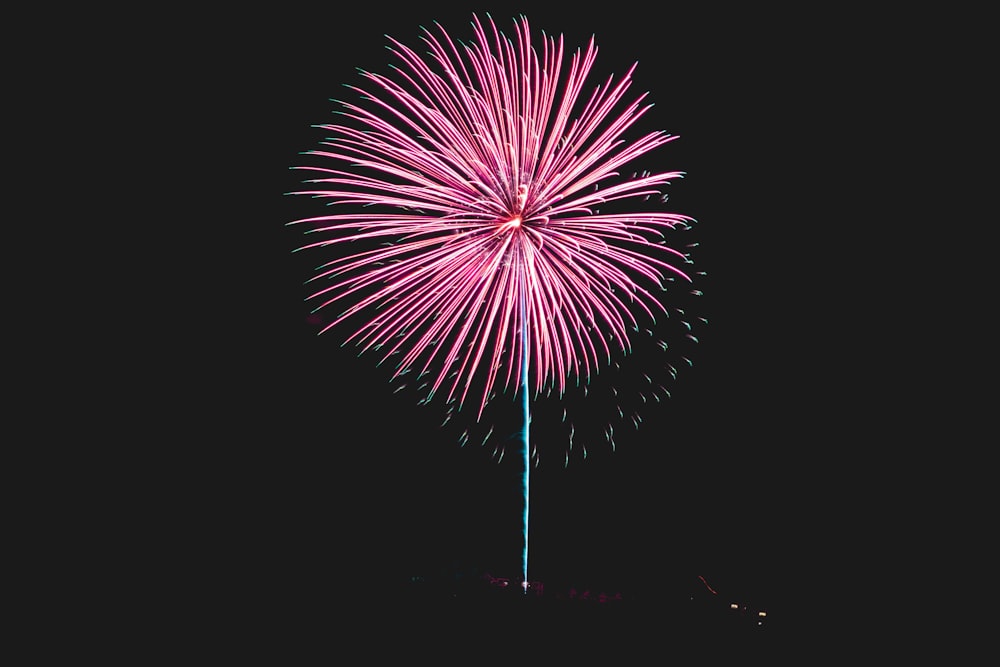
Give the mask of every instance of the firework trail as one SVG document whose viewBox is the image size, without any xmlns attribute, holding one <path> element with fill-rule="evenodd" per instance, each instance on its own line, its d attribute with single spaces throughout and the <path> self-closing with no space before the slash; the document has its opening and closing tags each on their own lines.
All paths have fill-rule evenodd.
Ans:
<svg viewBox="0 0 1000 667">
<path fill-rule="evenodd" d="M 491 19 L 472 18 L 473 42 L 457 43 L 441 28 L 423 31 L 425 57 L 390 37 L 391 51 L 399 61 L 391 76 L 361 71 L 367 87 L 346 86 L 360 101 L 340 101 L 340 123 L 318 126 L 330 134 L 319 150 L 308 151 L 320 164 L 295 168 L 314 172 L 310 188 L 294 193 L 325 199 L 335 212 L 294 221 L 316 239 L 299 249 L 330 249 L 334 257 L 316 269 L 310 298 L 318 311 L 332 313 L 324 329 L 351 327 L 345 341 L 393 363 L 393 378 L 412 377 L 426 402 L 442 395 L 451 415 L 471 402 L 478 424 L 495 394 L 510 389 L 521 398 L 524 511 L 522 574 L 527 582 L 527 534 L 529 397 L 561 397 L 628 353 L 647 324 L 671 315 L 661 299 L 668 282 L 691 283 L 688 254 L 665 243 L 668 233 L 689 227 L 691 217 L 657 210 L 663 187 L 684 174 L 676 171 L 622 175 L 623 167 L 676 138 L 659 130 L 633 139 L 634 125 L 651 107 L 642 95 L 626 102 L 635 65 L 617 79 L 610 77 L 587 92 L 584 86 L 598 53 L 594 40 L 567 58 L 562 37 L 542 36 L 540 51 L 533 46 L 527 18 L 515 20 L 513 39 L 500 32 Z M 631 212 L 600 212 L 622 202 L 630 204 Z M 638 426 L 638 414 L 620 415 Z M 613 445 L 613 426 L 603 436 Z"/>
</svg>

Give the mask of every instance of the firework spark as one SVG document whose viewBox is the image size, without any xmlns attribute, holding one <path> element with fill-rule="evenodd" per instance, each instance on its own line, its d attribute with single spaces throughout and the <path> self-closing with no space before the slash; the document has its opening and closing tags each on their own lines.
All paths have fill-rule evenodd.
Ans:
<svg viewBox="0 0 1000 667">
<path fill-rule="evenodd" d="M 373 92 L 349 85 L 369 106 L 341 101 L 344 123 L 319 126 L 332 133 L 321 150 L 307 152 L 339 166 L 296 167 L 320 174 L 302 194 L 327 199 L 339 212 L 295 221 L 321 239 L 303 248 L 368 244 L 364 250 L 344 253 L 320 267 L 312 281 L 327 281 L 311 295 L 317 309 L 342 308 L 324 330 L 338 326 L 357 315 L 363 321 L 347 339 L 365 351 L 376 349 L 384 361 L 395 358 L 395 378 L 409 371 L 428 378 L 427 399 L 441 393 L 460 406 L 477 390 L 477 418 L 497 389 L 521 385 L 522 355 L 528 355 L 529 385 L 536 395 L 553 389 L 561 395 L 571 380 L 589 379 L 618 352 L 630 350 L 630 335 L 639 329 L 634 310 L 651 319 L 667 311 L 658 298 L 666 279 L 691 279 L 682 269 L 687 255 L 664 244 L 665 233 L 693 222 L 688 216 L 664 212 L 600 213 L 598 208 L 619 200 L 645 200 L 683 172 L 646 173 L 623 180 L 619 171 L 624 165 L 676 138 L 658 131 L 627 142 L 626 133 L 650 107 L 643 94 L 625 105 L 634 66 L 616 82 L 612 77 L 586 95 L 583 88 L 598 51 L 593 41 L 566 61 L 562 38 L 544 37 L 540 54 L 532 45 L 527 19 L 516 21 L 513 41 L 499 32 L 494 23 L 473 17 L 474 43 L 458 45 L 444 32 L 423 31 L 427 60 L 391 37 L 391 51 L 402 61 L 393 78 L 362 71 Z M 518 293 L 527 295 L 523 315 L 518 306 Z"/>
</svg>

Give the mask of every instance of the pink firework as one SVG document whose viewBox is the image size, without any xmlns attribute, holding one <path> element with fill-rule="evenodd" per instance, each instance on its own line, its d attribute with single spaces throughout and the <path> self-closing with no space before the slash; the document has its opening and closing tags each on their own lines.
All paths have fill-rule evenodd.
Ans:
<svg viewBox="0 0 1000 667">
<path fill-rule="evenodd" d="M 341 253 L 319 268 L 311 283 L 323 283 L 311 295 L 317 310 L 336 309 L 325 330 L 355 322 L 347 340 L 395 362 L 395 378 L 411 372 L 425 380 L 427 399 L 442 394 L 460 406 L 473 395 L 479 419 L 496 389 L 523 386 L 526 391 L 564 393 L 569 383 L 588 378 L 631 347 L 630 336 L 641 330 L 636 314 L 647 321 L 667 312 L 660 300 L 666 281 L 691 279 L 680 267 L 690 263 L 685 254 L 666 244 L 666 234 L 694 221 L 685 215 L 651 210 L 646 201 L 660 202 L 661 188 L 683 174 L 675 171 L 622 176 L 623 167 L 676 138 L 659 130 L 630 140 L 634 125 L 652 105 L 644 103 L 645 94 L 626 100 L 635 66 L 585 92 L 584 85 L 598 54 L 594 41 L 566 58 L 561 37 L 542 36 L 540 53 L 532 44 L 527 19 L 515 21 L 513 39 L 473 16 L 474 42 L 456 44 L 443 29 L 421 35 L 430 54 L 423 57 L 391 37 L 391 50 L 400 61 L 390 77 L 363 71 L 368 88 L 348 87 L 360 95 L 362 103 L 341 102 L 343 123 L 320 126 L 331 134 L 311 155 L 329 160 L 329 166 L 298 167 L 318 174 L 304 194 L 326 199 L 336 212 L 300 220 L 318 240 L 303 248 L 331 247 Z M 601 207 L 621 208 L 621 201 L 635 202 L 634 212 L 600 212 Z"/>
</svg>

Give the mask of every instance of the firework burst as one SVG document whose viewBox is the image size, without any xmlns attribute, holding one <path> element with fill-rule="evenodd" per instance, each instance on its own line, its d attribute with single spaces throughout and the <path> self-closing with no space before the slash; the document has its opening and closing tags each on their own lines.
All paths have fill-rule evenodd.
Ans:
<svg viewBox="0 0 1000 667">
<path fill-rule="evenodd" d="M 318 126 L 329 134 L 321 149 L 307 152 L 317 160 L 315 165 L 296 167 L 313 173 L 309 188 L 295 193 L 321 198 L 334 208 L 333 213 L 297 220 L 315 240 L 299 249 L 332 251 L 332 258 L 316 270 L 309 299 L 317 312 L 329 313 L 323 330 L 346 327 L 345 340 L 391 364 L 392 377 L 420 390 L 424 402 L 441 396 L 449 407 L 446 421 L 468 404 L 489 438 L 497 423 L 483 418 L 492 398 L 512 388 L 523 400 L 524 446 L 527 450 L 527 397 L 560 399 L 568 391 L 587 386 L 600 371 L 617 369 L 636 343 L 667 346 L 655 333 L 657 322 L 682 311 L 662 300 L 669 283 L 691 284 L 688 253 L 667 242 L 668 234 L 690 227 L 691 217 L 662 211 L 663 187 L 684 174 L 676 171 L 632 173 L 636 160 L 676 138 L 662 131 L 636 135 L 635 124 L 650 108 L 644 93 L 628 100 L 635 64 L 626 73 L 586 88 L 598 50 L 592 38 L 584 49 L 567 54 L 561 37 L 542 36 L 536 49 L 525 17 L 515 21 L 512 39 L 474 15 L 474 41 L 459 44 L 442 29 L 423 30 L 424 56 L 390 37 L 390 50 L 398 61 L 390 76 L 363 71 L 364 86 L 347 86 L 357 102 L 340 101 L 340 122 Z M 648 384 L 635 392 L 645 401 L 661 400 L 667 390 L 643 372 Z M 617 408 L 621 420 L 638 427 L 640 415 Z M 562 415 L 571 446 L 577 429 Z M 614 445 L 612 424 L 598 436 Z M 692 318 L 677 317 L 689 330 Z"/>
<path fill-rule="evenodd" d="M 656 211 L 600 214 L 600 207 L 622 200 L 661 198 L 661 188 L 682 172 L 645 173 L 622 179 L 621 168 L 676 137 L 657 131 L 627 142 L 624 134 L 652 105 L 643 105 L 645 94 L 623 105 L 635 65 L 616 82 L 612 77 L 585 95 L 584 85 L 598 52 L 593 40 L 570 58 L 566 72 L 562 38 L 544 37 L 541 54 L 532 47 L 527 19 L 516 22 L 514 40 L 474 17 L 475 43 L 458 46 L 442 29 L 437 36 L 425 29 L 426 60 L 391 37 L 392 51 L 401 62 L 393 78 L 362 71 L 373 92 L 349 85 L 368 105 L 341 102 L 343 123 L 319 126 L 332 134 L 322 149 L 307 152 L 343 167 L 297 166 L 321 175 L 307 182 L 319 187 L 294 193 L 324 198 L 339 212 L 296 221 L 320 239 L 303 248 L 351 247 L 319 268 L 312 282 L 324 284 L 311 295 L 316 311 L 339 309 L 324 331 L 356 317 L 362 320 L 347 340 L 366 350 L 377 350 L 383 361 L 395 358 L 395 378 L 413 372 L 421 379 L 427 376 L 426 399 L 440 393 L 460 407 L 474 391 L 478 418 L 497 389 L 521 384 L 521 353 L 528 354 L 529 385 L 536 394 L 566 391 L 568 382 L 587 379 L 631 347 L 631 336 L 642 330 L 636 312 L 648 322 L 669 313 L 659 297 L 670 279 L 690 280 L 687 254 L 665 244 L 665 232 L 693 223 L 688 216 Z M 525 295 L 524 314 L 518 307 L 518 294 Z"/>
</svg>

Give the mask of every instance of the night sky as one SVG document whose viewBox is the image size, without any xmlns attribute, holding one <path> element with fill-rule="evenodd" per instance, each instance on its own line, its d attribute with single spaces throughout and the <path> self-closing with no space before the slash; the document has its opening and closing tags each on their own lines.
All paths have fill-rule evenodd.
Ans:
<svg viewBox="0 0 1000 667">
<path fill-rule="evenodd" d="M 687 177 L 671 185 L 668 209 L 695 217 L 695 269 L 705 271 L 700 314 L 707 318 L 689 367 L 670 386 L 672 399 L 643 414 L 644 424 L 611 455 L 596 448 L 586 461 L 544 463 L 532 472 L 529 576 L 555 589 L 573 586 L 649 599 L 678 592 L 701 575 L 721 592 L 802 621 L 802 600 L 823 583 L 829 545 L 817 538 L 817 526 L 835 522 L 825 494 L 859 408 L 836 385 L 853 371 L 836 294 L 847 273 L 829 271 L 836 196 L 851 195 L 849 179 L 835 178 L 851 159 L 844 153 L 848 100 L 837 94 L 838 64 L 814 21 L 786 31 L 777 15 L 668 8 L 611 13 L 579 7 L 570 11 L 526 10 L 533 30 L 565 35 L 568 47 L 597 36 L 594 82 L 638 62 L 633 92 L 649 91 L 655 108 L 640 121 L 643 130 L 663 129 L 681 138 L 652 154 L 656 168 L 685 170 Z M 419 406 L 406 391 L 396 393 L 372 358 L 341 348 L 338 330 L 317 337 L 301 285 L 319 261 L 292 255 L 302 236 L 285 222 L 323 212 L 319 202 L 283 195 L 298 187 L 301 174 L 289 171 L 324 135 L 310 125 L 333 121 L 331 97 L 344 97 L 343 83 L 358 83 L 355 67 L 388 72 L 384 33 L 416 46 L 420 27 L 437 20 L 457 38 L 471 38 L 471 12 L 420 3 L 401 11 L 362 3 L 347 16 L 334 9 L 262 12 L 229 27 L 240 36 L 220 56 L 219 76 L 240 71 L 216 128 L 219 164 L 237 172 L 230 211 L 219 205 L 216 223 L 232 230 L 232 265 L 212 291 L 225 306 L 218 335 L 223 374 L 218 392 L 231 398 L 205 463 L 223 479 L 203 531 L 234 542 L 235 564 L 263 597 L 282 607 L 304 628 L 323 626 L 330 600 L 342 606 L 397 593 L 413 578 L 447 582 L 465 576 L 515 576 L 518 558 L 515 482 L 508 458 L 497 464 L 488 448 L 458 445 L 453 432 L 441 428 L 441 403 Z M 487 8 L 502 29 L 524 10 L 506 5 Z"/>
</svg>

